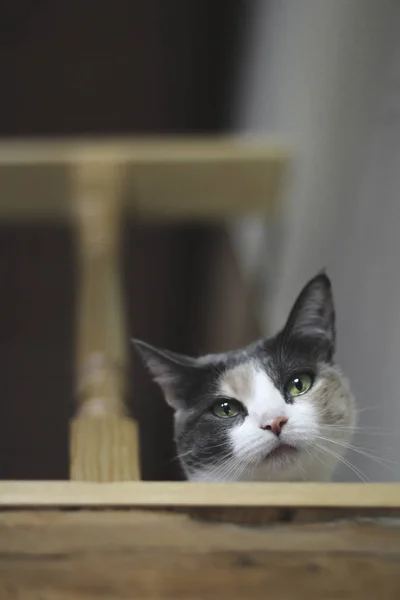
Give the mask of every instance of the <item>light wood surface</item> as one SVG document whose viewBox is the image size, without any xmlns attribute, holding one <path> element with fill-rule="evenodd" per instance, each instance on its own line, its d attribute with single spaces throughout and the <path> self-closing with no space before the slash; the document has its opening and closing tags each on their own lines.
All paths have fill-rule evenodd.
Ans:
<svg viewBox="0 0 400 600">
<path fill-rule="evenodd" d="M 18 482 L 2 481 L 0 485 L 0 507 L 58 507 L 79 506 L 104 507 L 186 507 L 206 506 L 213 507 L 306 507 L 333 508 L 337 507 L 360 508 L 387 508 L 400 509 L 400 484 L 280 483 L 239 483 L 213 484 L 181 482 L 128 482 L 103 484 L 74 482 Z"/>
<path fill-rule="evenodd" d="M 28 512 L 0 513 L 0 596 L 2 600 L 86 600 L 101 598 L 109 600 L 180 600 L 249 600 L 271 598 L 278 600 L 364 600 L 370 599 L 395 600 L 400 597 L 400 528 L 372 522 L 305 525 L 284 524 L 261 528 L 246 528 L 223 524 L 204 524 L 190 519 L 185 515 L 151 512 L 61 511 L 57 512 Z"/>
<path fill-rule="evenodd" d="M 72 204 L 75 219 L 79 280 L 77 334 L 77 358 L 76 365 L 77 383 L 76 398 L 77 404 L 76 417 L 71 425 L 70 458 L 70 479 L 93 481 L 114 481 L 139 479 L 138 427 L 128 416 L 125 403 L 126 387 L 127 339 L 121 288 L 119 252 L 120 241 L 121 191 L 123 184 L 123 175 L 119 166 L 111 163 L 87 163 L 71 166 Z"/>
<path fill-rule="evenodd" d="M 75 217 L 77 264 L 78 275 L 77 336 L 77 399 L 79 407 L 78 414 L 83 416 L 126 415 L 124 400 L 125 389 L 126 351 L 124 309 L 121 291 L 119 255 L 120 235 L 120 212 L 121 174 L 119 168 L 114 165 L 89 164 L 71 167 L 72 191 L 72 205 Z"/>
<path fill-rule="evenodd" d="M 260 214 L 269 215 L 274 211 L 288 159 L 288 151 L 281 142 L 273 140 L 258 141 L 232 137 L 208 138 L 154 138 L 133 139 L 64 140 L 46 141 L 41 140 L 23 141 L 4 140 L 0 142 L 0 218 L 17 219 L 71 219 L 71 188 L 70 169 L 75 165 L 95 164 L 119 166 L 124 172 L 122 195 L 123 206 L 136 217 L 163 219 L 224 219 L 245 214 Z"/>
<path fill-rule="evenodd" d="M 139 459 L 139 432 L 137 423 L 132 418 L 122 417 L 114 417 L 110 415 L 106 417 L 87 417 L 74 419 L 71 423 L 70 430 L 70 475 L 72 480 L 92 482 L 112 482 L 131 481 L 140 479 Z"/>
</svg>

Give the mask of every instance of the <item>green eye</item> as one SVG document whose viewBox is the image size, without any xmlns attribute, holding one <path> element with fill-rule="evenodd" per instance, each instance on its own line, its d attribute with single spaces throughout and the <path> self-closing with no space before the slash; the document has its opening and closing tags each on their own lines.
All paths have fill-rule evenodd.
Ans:
<svg viewBox="0 0 400 600">
<path fill-rule="evenodd" d="M 312 376 L 306 373 L 302 373 L 304 374 L 299 374 L 292 378 L 288 383 L 286 389 L 287 393 L 292 397 L 298 396 L 303 394 L 309 391 L 312 386 L 313 382 Z"/>
<path fill-rule="evenodd" d="M 212 407 L 212 411 L 214 415 L 220 417 L 225 418 L 234 417 L 238 415 L 242 411 L 242 407 L 240 403 L 236 401 L 232 400 L 222 400 L 224 401 L 219 401 L 215 403 Z"/>
</svg>

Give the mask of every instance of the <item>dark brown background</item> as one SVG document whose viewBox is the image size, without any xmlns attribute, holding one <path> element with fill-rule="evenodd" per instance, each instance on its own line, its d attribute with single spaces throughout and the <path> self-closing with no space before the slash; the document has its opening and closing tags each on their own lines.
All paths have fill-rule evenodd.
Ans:
<svg viewBox="0 0 400 600">
<path fill-rule="evenodd" d="M 10 0 L 0 5 L 0 132 L 2 136 L 159 133 L 205 133 L 221 131 L 229 126 L 232 84 L 248 17 L 248 7 L 243 0 L 217 2 L 213 0 L 68 0 Z M 0 478 L 59 479 L 68 477 L 68 421 L 73 409 L 74 303 L 75 299 L 74 254 L 71 232 L 67 226 L 0 225 L 0 367 Z M 244 341 L 256 334 L 256 323 L 248 317 L 246 294 L 241 286 L 223 226 L 185 225 L 144 225 L 126 222 L 122 252 L 130 334 L 178 351 L 196 353 Z M 145 479 L 173 479 L 180 476 L 174 456 L 170 412 L 132 352 L 130 404 L 141 425 L 143 475 Z"/>
</svg>

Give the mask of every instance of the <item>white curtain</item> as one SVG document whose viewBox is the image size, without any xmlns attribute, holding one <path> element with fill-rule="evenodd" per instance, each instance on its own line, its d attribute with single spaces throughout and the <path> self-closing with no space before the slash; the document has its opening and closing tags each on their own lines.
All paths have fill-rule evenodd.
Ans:
<svg viewBox="0 0 400 600">
<path fill-rule="evenodd" d="M 400 369 L 400 3 L 394 0 L 257 0 L 248 27 L 247 44 L 238 84 L 235 120 L 237 130 L 259 136 L 267 133 L 283 135 L 292 149 L 293 161 L 282 199 L 280 221 L 272 223 L 246 219 L 232 228 L 232 236 L 248 275 L 264 281 L 260 312 L 266 333 L 281 326 L 292 302 L 305 281 L 325 266 L 333 281 L 338 317 L 338 359 L 352 383 L 360 409 L 360 426 L 380 429 L 356 437 L 354 444 L 365 449 L 348 457 L 368 478 L 378 481 L 400 480 Z M 344 466 L 337 475 L 341 479 L 357 479 L 358 475 Z M 379 457 L 375 461 L 364 453 Z"/>
</svg>

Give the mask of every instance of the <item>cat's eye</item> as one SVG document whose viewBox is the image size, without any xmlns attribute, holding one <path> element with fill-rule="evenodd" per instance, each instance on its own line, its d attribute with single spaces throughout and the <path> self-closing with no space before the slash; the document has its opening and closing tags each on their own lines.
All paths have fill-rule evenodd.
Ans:
<svg viewBox="0 0 400 600">
<path fill-rule="evenodd" d="M 294 397 L 304 394 L 309 391 L 313 383 L 313 379 L 311 375 L 307 373 L 301 373 L 291 378 L 286 387 L 286 391 L 289 396 Z"/>
<path fill-rule="evenodd" d="M 242 412 L 242 405 L 237 401 L 229 399 L 221 400 L 215 403 L 212 407 L 212 413 L 216 416 L 224 418 L 228 418 L 236 416 Z"/>
</svg>

